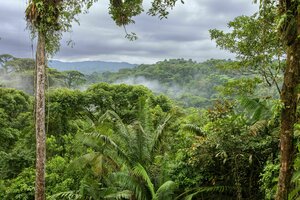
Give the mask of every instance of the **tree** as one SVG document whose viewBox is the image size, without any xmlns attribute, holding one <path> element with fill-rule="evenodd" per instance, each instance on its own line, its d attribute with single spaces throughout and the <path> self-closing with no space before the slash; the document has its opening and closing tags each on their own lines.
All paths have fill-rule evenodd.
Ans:
<svg viewBox="0 0 300 200">
<path fill-rule="evenodd" d="M 276 7 L 273 3 L 264 7 L 264 10 L 251 16 L 240 16 L 229 22 L 228 27 L 234 29 L 229 33 L 225 33 L 222 31 L 214 29 L 209 31 L 212 39 L 214 39 L 220 48 L 228 50 L 233 53 L 235 53 L 239 62 L 233 63 L 228 63 L 225 67 L 233 69 L 240 69 L 240 74 L 243 75 L 244 73 L 251 74 L 259 74 L 269 87 L 276 86 L 279 95 L 280 94 L 279 81 L 283 66 L 282 61 L 282 55 L 284 54 L 282 42 L 280 40 L 276 31 Z M 259 29 L 258 30 L 258 26 L 263 28 Z"/>
<path fill-rule="evenodd" d="M 242 31 L 246 34 L 239 38 L 232 43 L 228 42 L 225 46 L 220 43 L 222 47 L 238 54 L 238 58 L 247 58 L 247 56 L 258 58 L 257 54 L 253 54 L 252 50 L 256 50 L 256 47 L 260 47 L 260 44 L 272 44 L 273 38 L 269 37 L 271 32 L 276 38 L 276 31 L 278 34 L 279 38 L 278 42 L 281 43 L 284 53 L 278 54 L 279 58 L 284 55 L 286 56 L 283 79 L 283 85 L 281 89 L 279 88 L 282 105 L 280 128 L 280 169 L 276 200 L 284 200 L 288 198 L 288 194 L 291 187 L 290 183 L 293 170 L 293 162 L 295 155 L 295 148 L 293 142 L 294 125 L 297 120 L 296 110 L 297 106 L 297 102 L 298 88 L 300 80 L 300 42 L 299 38 L 300 32 L 300 15 L 299 10 L 300 2 L 292 0 L 261 0 L 259 17 L 264 21 L 262 21 L 268 28 L 268 19 L 273 25 L 274 29 L 269 32 L 266 28 L 263 36 L 254 41 L 257 46 L 252 47 L 251 43 L 247 43 L 250 33 L 261 32 L 256 28 L 258 23 L 255 23 L 251 26 L 248 27 L 241 24 L 237 26 L 243 27 Z M 268 62 L 259 62 L 259 60 L 254 60 L 259 69 L 265 69 L 265 63 L 269 63 L 273 61 L 275 55 L 272 51 L 277 49 L 279 53 L 280 47 L 272 48 L 272 46 L 267 45 L 266 51 L 263 51 L 263 58 Z M 218 32 L 211 32 L 214 39 L 218 38 Z M 237 35 L 242 32 L 236 32 Z M 273 18 L 268 17 L 273 15 Z M 278 3 L 278 6 L 274 5 Z"/>
<path fill-rule="evenodd" d="M 63 73 L 65 76 L 65 85 L 69 88 L 77 88 L 75 87 L 85 83 L 86 82 L 85 75 L 78 71 L 72 70 L 68 71 L 64 71 Z"/>
<path fill-rule="evenodd" d="M 14 58 L 4 63 L 3 66 L 2 66 L 5 71 L 5 73 L 18 72 L 22 72 L 32 70 L 34 69 L 35 63 L 33 59 L 25 58 Z"/>
<path fill-rule="evenodd" d="M 71 0 L 67 1 L 59 0 L 30 0 L 26 12 L 26 19 L 33 34 L 38 33 L 38 38 L 36 58 L 36 89 L 35 93 L 36 101 L 35 109 L 37 150 L 36 177 L 36 190 L 35 199 L 40 200 L 45 199 L 45 157 L 46 159 L 45 150 L 45 78 L 46 56 L 47 55 L 55 53 L 59 48 L 59 42 L 62 36 L 62 32 L 69 31 L 73 20 L 78 21 L 75 17 L 77 14 L 81 13 L 83 8 L 89 8 L 96 0 Z M 142 5 L 143 1 L 141 0 L 127 1 L 115 0 L 110 0 L 109 12 L 118 26 L 124 26 L 134 22 L 131 18 L 142 13 L 143 11 Z M 153 16 L 157 15 L 161 18 L 166 18 L 168 14 L 168 8 L 174 7 L 177 0 L 167 0 L 163 1 L 159 0 L 152 0 L 152 6 L 148 13 Z M 128 35 L 126 31 L 126 37 L 130 39 L 134 39 L 136 38 L 135 34 Z"/>
<path fill-rule="evenodd" d="M 172 199 L 173 190 L 176 188 L 174 182 L 170 181 L 164 182 L 156 192 L 149 173 L 157 155 L 164 155 L 163 146 L 163 139 L 166 135 L 166 130 L 171 117 L 169 113 L 163 113 L 166 115 L 156 127 L 148 106 L 149 106 L 144 97 L 140 97 L 140 101 L 137 119 L 129 125 L 125 124 L 118 114 L 112 111 L 108 110 L 105 114 L 100 117 L 99 122 L 87 128 L 84 139 L 82 140 L 89 141 L 90 147 L 95 148 L 101 151 L 87 154 L 82 157 L 89 160 L 93 167 L 92 168 L 97 170 L 101 173 L 109 171 L 116 171 L 112 179 L 117 189 L 113 194 L 107 196 L 107 198 L 118 198 L 123 197 L 127 199 L 135 198 L 140 200 L 151 199 L 155 200 L 166 199 Z M 100 145 L 95 142 L 101 141 Z M 78 163 L 87 163 L 81 161 Z"/>
<path fill-rule="evenodd" d="M 278 25 L 282 41 L 284 42 L 286 51 L 286 67 L 284 73 L 284 79 L 280 97 L 283 104 L 281 115 L 280 142 L 280 169 L 279 178 L 276 196 L 275 200 L 283 200 L 288 199 L 288 194 L 291 187 L 291 179 L 293 171 L 293 163 L 295 155 L 295 147 L 293 141 L 294 126 L 297 120 L 297 103 L 298 89 L 300 81 L 300 41 L 299 37 L 300 33 L 300 15 L 299 11 L 300 3 L 299 1 L 285 0 L 279 0 L 279 4 L 278 9 L 280 17 L 280 20 Z"/>
</svg>

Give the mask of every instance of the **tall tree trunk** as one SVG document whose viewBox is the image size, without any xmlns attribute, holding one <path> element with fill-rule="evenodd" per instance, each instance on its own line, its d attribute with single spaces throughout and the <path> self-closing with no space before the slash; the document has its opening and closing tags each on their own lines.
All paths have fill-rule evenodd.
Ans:
<svg viewBox="0 0 300 200">
<path fill-rule="evenodd" d="M 35 98 L 36 102 L 35 107 L 35 115 L 36 137 L 36 172 L 35 193 L 35 200 L 45 200 L 45 170 L 46 152 L 45 117 L 45 75 L 46 77 L 45 70 L 45 37 L 44 33 L 39 32 L 38 35 L 37 51 L 36 56 L 36 85 Z"/>
<path fill-rule="evenodd" d="M 293 133 L 294 125 L 297 119 L 296 113 L 297 105 L 297 87 L 300 81 L 300 42 L 298 38 L 297 40 L 297 35 L 300 35 L 300 16 L 297 11 L 294 10 L 294 6 L 297 8 L 298 5 L 295 5 L 291 6 L 290 0 L 280 1 L 282 8 L 285 13 L 292 12 L 294 16 L 291 20 L 295 19 L 296 21 L 294 27 L 297 31 L 293 32 L 292 34 L 286 30 L 282 33 L 286 35 L 285 39 L 287 44 L 287 55 L 286 66 L 284 76 L 284 81 L 281 93 L 281 100 L 284 105 L 281 115 L 280 143 L 280 168 L 278 185 L 277 187 L 276 200 L 288 200 L 288 194 L 290 190 L 292 173 L 293 173 L 293 164 L 295 153 L 295 148 L 293 142 Z M 291 43 L 291 38 L 293 39 Z M 294 33 L 295 35 L 291 35 Z"/>
</svg>

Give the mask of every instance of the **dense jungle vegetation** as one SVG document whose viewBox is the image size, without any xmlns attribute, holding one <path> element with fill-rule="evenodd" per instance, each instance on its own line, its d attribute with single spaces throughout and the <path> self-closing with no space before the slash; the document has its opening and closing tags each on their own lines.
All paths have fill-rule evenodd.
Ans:
<svg viewBox="0 0 300 200">
<path fill-rule="evenodd" d="M 236 60 L 217 60 L 213 59 L 200 63 L 191 60 L 177 59 L 166 60 L 150 65 L 140 65 L 132 69 L 122 69 L 117 72 L 95 73 L 88 75 L 75 71 L 67 71 L 61 72 L 51 68 L 46 68 L 46 150 L 46 199 L 82 199 L 179 200 L 241 199 L 250 200 L 271 200 L 300 199 L 300 155 L 293 148 L 283 151 L 291 143 L 297 149 L 300 132 L 298 100 L 299 94 L 300 57 L 299 52 L 299 23 L 294 18 L 299 16 L 299 1 L 285 1 L 281 0 L 277 6 L 277 1 L 262 1 L 259 12 L 251 16 L 241 16 L 228 23 L 231 32 L 210 29 L 210 35 L 219 47 L 236 54 Z M 1 76 L 0 91 L 0 200 L 31 200 L 40 195 L 39 199 L 44 199 L 43 194 L 34 194 L 39 184 L 35 184 L 36 175 L 35 114 L 40 111 L 34 108 L 35 67 L 43 67 L 44 58 L 41 50 L 36 63 L 33 59 L 19 58 L 6 54 L 0 56 Z M 53 46 L 49 46 L 50 36 L 54 37 L 54 42 L 59 43 L 61 32 L 69 29 L 68 24 L 80 10 L 85 1 L 62 4 L 57 1 L 31 1 L 25 15 L 31 26 L 38 29 L 40 49 L 54 52 Z M 114 0 L 109 10 L 113 20 L 120 26 L 132 23 L 131 18 L 142 12 L 141 1 L 128 1 L 117 4 Z M 63 26 L 52 19 L 56 6 L 61 6 L 66 9 L 75 9 L 73 13 L 63 12 L 65 19 Z M 174 7 L 176 0 L 163 6 L 157 1 L 153 1 L 152 14 L 168 15 L 165 7 Z M 49 12 L 35 12 L 38 4 L 40 10 Z M 286 162 L 287 169 L 283 169 L 282 160 Z M 49 20 L 43 17 L 45 13 L 50 15 Z M 288 189 L 282 186 L 289 185 Z"/>
<path fill-rule="evenodd" d="M 76 71 L 67 71 L 61 72 L 48 68 L 47 83 L 48 87 L 46 116 L 47 142 L 47 199 L 125 199 L 134 197 L 138 199 L 230 199 L 239 196 L 243 199 L 268 199 L 274 195 L 278 168 L 278 132 L 280 104 L 275 87 L 267 84 L 259 73 L 248 74 L 246 69 L 230 70 L 230 74 L 227 68 L 239 64 L 235 61 L 225 60 L 209 60 L 200 64 L 191 60 L 176 59 L 162 61 L 152 65 L 141 65 L 131 69 L 124 69 L 117 72 L 108 72 L 85 75 Z M 2 65 L 2 76 L 0 101 L 1 109 L 1 199 L 34 199 L 34 167 L 35 157 L 33 115 L 33 77 L 34 61 L 30 59 L 16 58 L 10 55 L 1 55 Z M 145 86 L 152 87 L 154 93 Z M 14 85 L 15 89 L 7 88 Z M 129 84 L 118 84 L 122 82 Z"/>
</svg>

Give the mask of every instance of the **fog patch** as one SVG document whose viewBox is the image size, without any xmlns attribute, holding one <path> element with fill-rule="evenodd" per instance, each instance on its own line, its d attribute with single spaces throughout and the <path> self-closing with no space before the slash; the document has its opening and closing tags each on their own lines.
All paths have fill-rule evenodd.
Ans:
<svg viewBox="0 0 300 200">
<path fill-rule="evenodd" d="M 34 84 L 33 74 L 20 74 L 14 73 L 10 74 L 2 73 L 0 75 L 0 87 L 8 88 L 12 88 L 24 91 L 25 92 L 28 94 L 32 95 L 34 92 L 33 86 Z"/>
<path fill-rule="evenodd" d="M 184 94 L 186 92 L 185 91 L 181 86 L 174 84 L 165 84 L 161 83 L 157 80 L 154 80 L 148 79 L 143 76 L 139 76 L 135 77 L 130 77 L 122 79 L 120 79 L 114 82 L 114 84 L 118 84 L 137 85 L 141 85 L 146 87 L 152 91 L 152 92 L 160 94 L 164 94 L 169 96 L 173 98 L 177 98 Z"/>
<path fill-rule="evenodd" d="M 139 77 L 130 77 L 123 79 L 118 80 L 113 83 L 117 84 L 121 84 L 134 85 L 142 85 L 148 88 L 154 92 L 160 93 L 165 92 L 165 88 L 156 80 L 152 80 L 146 79 L 146 78 L 142 76 L 137 76 Z"/>
</svg>

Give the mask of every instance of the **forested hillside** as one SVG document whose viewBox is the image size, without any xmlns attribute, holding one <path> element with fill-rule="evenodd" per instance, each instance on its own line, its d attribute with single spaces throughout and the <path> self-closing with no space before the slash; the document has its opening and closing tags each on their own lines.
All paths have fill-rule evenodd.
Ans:
<svg viewBox="0 0 300 200">
<path fill-rule="evenodd" d="M 105 72 L 109 71 L 111 72 L 115 72 L 121 69 L 128 68 L 132 68 L 136 66 L 135 64 L 132 64 L 124 62 L 112 62 L 96 61 L 92 61 L 72 62 L 63 62 L 55 60 L 51 60 L 50 62 L 49 60 L 49 67 L 55 69 L 59 71 L 68 71 L 75 70 L 80 72 L 84 74 L 90 74 L 94 72 Z"/>
<path fill-rule="evenodd" d="M 217 94 L 214 88 L 224 82 L 231 77 L 221 73 L 219 67 L 230 61 L 220 60 L 212 60 L 200 63 L 191 60 L 177 59 L 165 60 L 152 65 L 140 65 L 132 69 L 123 69 L 116 73 L 111 72 L 107 72 L 100 74 L 94 73 L 88 78 L 90 83 L 100 81 L 116 84 L 123 83 L 133 85 L 143 85 L 147 87 L 157 94 L 164 94 L 178 101 L 184 106 L 202 107 L 210 104 L 211 100 L 215 99 Z"/>
<path fill-rule="evenodd" d="M 254 71 L 250 73 L 245 69 L 229 70 L 230 66 L 236 66 L 237 62 L 229 60 L 217 60 L 213 59 L 203 62 L 196 62 L 191 60 L 177 59 L 172 59 L 170 60 L 166 60 L 150 65 L 143 64 L 131 69 L 122 69 L 117 72 L 94 73 L 88 77 L 88 82 L 93 83 L 101 81 L 113 84 L 118 84 L 123 83 L 133 85 L 143 85 L 151 89 L 154 93 L 167 95 L 185 107 L 197 107 L 202 108 L 213 104 L 220 96 L 225 95 L 232 98 L 236 95 L 246 94 L 253 91 L 256 95 L 275 96 L 279 95 L 273 89 L 262 83 L 264 78 L 259 73 L 259 71 Z M 257 83 L 259 86 L 257 89 Z"/>
<path fill-rule="evenodd" d="M 251 92 L 258 96 L 273 97 L 278 96 L 276 89 L 264 83 L 264 77 L 259 74 L 259 71 L 253 71 L 249 74 L 246 69 L 230 70 L 226 68 L 237 65 L 237 61 L 225 60 L 216 60 L 212 59 L 204 62 L 197 62 L 190 60 L 176 59 L 161 61 L 151 65 L 142 64 L 133 68 L 122 69 L 117 72 L 96 72 L 89 74 L 84 74 L 75 70 L 66 70 L 61 71 L 51 68 L 47 68 L 48 72 L 47 86 L 50 88 L 64 87 L 83 90 L 92 84 L 102 82 L 113 84 L 143 85 L 156 94 L 163 94 L 171 98 L 179 105 L 185 107 L 195 107 L 202 108 L 213 105 L 222 95 L 228 98 L 232 98 L 236 95 L 246 94 Z M 3 74 L 1 84 L 4 86 L 20 89 L 30 94 L 34 93 L 33 92 L 34 59 L 15 58 L 11 55 L 0 55 L 3 60 L 8 59 L 2 67 Z"/>
</svg>

